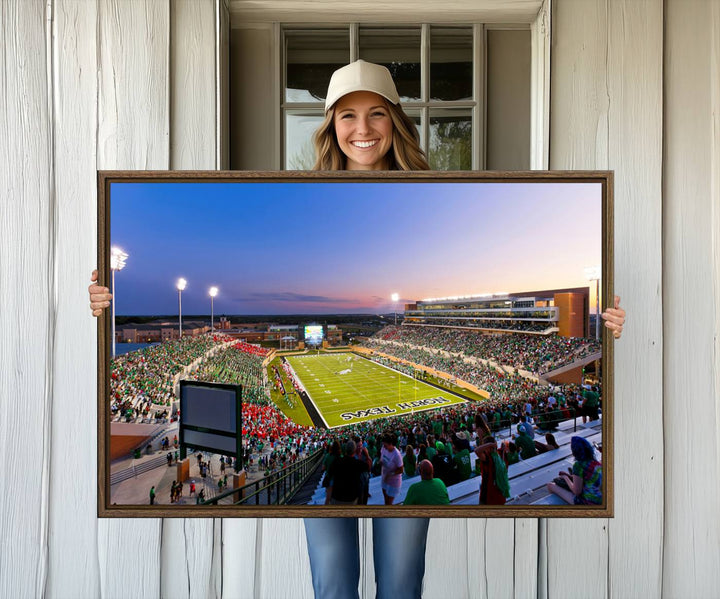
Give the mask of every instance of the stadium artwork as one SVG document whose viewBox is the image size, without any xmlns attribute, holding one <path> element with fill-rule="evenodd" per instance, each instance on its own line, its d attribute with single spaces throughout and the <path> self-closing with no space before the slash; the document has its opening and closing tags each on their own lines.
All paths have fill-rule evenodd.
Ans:
<svg viewBox="0 0 720 599">
<path fill-rule="evenodd" d="M 599 316 L 613 296 L 613 174 L 607 171 L 527 172 L 261 172 L 99 171 L 98 176 L 98 258 L 100 282 L 113 290 L 113 306 L 98 319 L 98 512 L 100 517 L 413 517 L 611 517 L 613 513 L 613 341 Z"/>
</svg>

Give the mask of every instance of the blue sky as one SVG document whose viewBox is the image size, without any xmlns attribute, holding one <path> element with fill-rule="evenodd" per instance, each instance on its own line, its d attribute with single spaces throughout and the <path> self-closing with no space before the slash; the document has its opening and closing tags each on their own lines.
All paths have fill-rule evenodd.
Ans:
<svg viewBox="0 0 720 599">
<path fill-rule="evenodd" d="M 183 294 L 183 314 L 210 314 L 209 287 L 218 286 L 214 314 L 375 313 L 392 311 L 391 293 L 398 292 L 403 303 L 428 297 L 528 290 L 587 285 L 582 268 L 601 264 L 601 190 L 599 184 L 570 183 L 318 183 L 239 182 L 235 183 L 120 183 L 111 184 L 111 243 L 129 253 L 126 269 L 116 274 L 116 314 L 176 314 L 178 306 L 177 279 L 182 276 L 189 282 Z"/>
</svg>

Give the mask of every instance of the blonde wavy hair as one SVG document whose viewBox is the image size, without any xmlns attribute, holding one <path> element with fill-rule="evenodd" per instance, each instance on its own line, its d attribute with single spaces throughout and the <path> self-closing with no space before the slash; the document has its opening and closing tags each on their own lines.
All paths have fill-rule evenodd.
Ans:
<svg viewBox="0 0 720 599">
<path fill-rule="evenodd" d="M 401 170 L 405 171 L 422 170 L 430 170 L 425 154 L 419 144 L 419 136 L 414 123 L 399 105 L 384 101 L 393 124 L 392 145 L 386 156 L 391 160 L 387 170 Z M 335 105 L 328 110 L 322 123 L 313 135 L 312 139 L 315 150 L 316 160 L 312 170 L 331 171 L 346 170 L 346 157 L 341 150 L 337 141 L 334 124 Z"/>
</svg>

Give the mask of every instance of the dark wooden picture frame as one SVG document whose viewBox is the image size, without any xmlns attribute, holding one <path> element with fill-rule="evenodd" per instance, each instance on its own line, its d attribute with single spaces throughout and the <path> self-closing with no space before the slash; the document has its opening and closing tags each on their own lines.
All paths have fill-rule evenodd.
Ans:
<svg viewBox="0 0 720 599">
<path fill-rule="evenodd" d="M 264 505 L 158 505 L 114 504 L 111 499 L 110 423 L 112 335 L 111 311 L 107 310 L 98 320 L 98 516 L 104 517 L 442 517 L 613 517 L 613 337 L 605 327 L 601 325 L 602 356 L 601 361 L 602 383 L 602 503 L 598 505 L 506 505 L 498 506 L 478 505 L 418 506 Z M 465 185 L 469 183 L 518 184 L 558 184 L 599 183 L 602 221 L 601 226 L 601 309 L 612 305 L 613 291 L 613 172 L 607 171 L 454 172 L 335 172 L 149 171 L 98 171 L 98 251 L 99 283 L 110 288 L 111 274 L 110 266 L 112 185 L 119 183 L 229 183 L 240 185 L 247 183 L 290 184 L 379 183 L 390 186 L 406 183 L 423 184 L 439 183 Z M 376 210 L 377 206 L 370 199 L 369 210 Z M 517 213 L 517 218 L 522 220 L 525 215 Z M 443 210 L 440 201 L 436 210 Z M 138 214 L 137 219 L 143 220 L 143 214 Z M 589 303 L 589 291 L 585 301 Z"/>
</svg>

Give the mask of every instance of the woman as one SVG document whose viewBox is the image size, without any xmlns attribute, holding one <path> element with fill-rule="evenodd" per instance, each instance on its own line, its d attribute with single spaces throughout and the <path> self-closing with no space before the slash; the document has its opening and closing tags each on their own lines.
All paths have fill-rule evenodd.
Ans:
<svg viewBox="0 0 720 599">
<path fill-rule="evenodd" d="M 428 170 L 429 166 L 420 147 L 417 131 L 413 122 L 400 107 L 398 94 L 389 71 L 384 67 L 361 61 L 356 61 L 337 70 L 331 78 L 325 104 L 325 119 L 313 137 L 317 157 L 314 170 Z M 425 550 L 429 518 L 374 518 L 373 523 L 374 563 L 378 598 L 420 598 L 425 564 Z M 359 565 L 359 545 L 358 522 L 357 518 L 306 518 L 305 523 L 315 596 L 319 598 L 345 599 L 358 597 Z M 108 289 L 94 283 L 89 286 L 92 314 L 97 317 L 109 304 L 111 297 Z M 615 308 L 603 314 L 607 326 L 619 338 L 624 320 L 624 311 L 619 309 L 617 297 Z M 97 281 L 97 271 L 93 271 L 92 282 Z"/>
<path fill-rule="evenodd" d="M 546 483 L 548 491 L 557 495 L 567 503 L 573 505 L 597 505 L 602 503 L 602 464 L 595 459 L 594 448 L 587 439 L 574 435 L 571 439 L 571 448 L 575 461 L 571 472 L 560 471 L 559 475 L 564 482 L 562 486 L 554 482 Z"/>
<path fill-rule="evenodd" d="M 389 432 L 383 435 L 382 441 L 381 460 L 382 464 L 381 477 L 382 482 L 381 487 L 383 493 L 385 505 L 392 505 L 396 497 L 400 494 L 402 482 L 403 464 L 403 458 L 397 446 L 397 436 L 393 432 Z"/>
<path fill-rule="evenodd" d="M 491 436 L 486 436 L 483 440 L 482 444 L 474 449 L 480 465 L 481 480 L 479 492 L 479 505 L 504 505 L 510 495 L 508 478 L 506 465 L 499 456 L 495 439 Z"/>
</svg>

